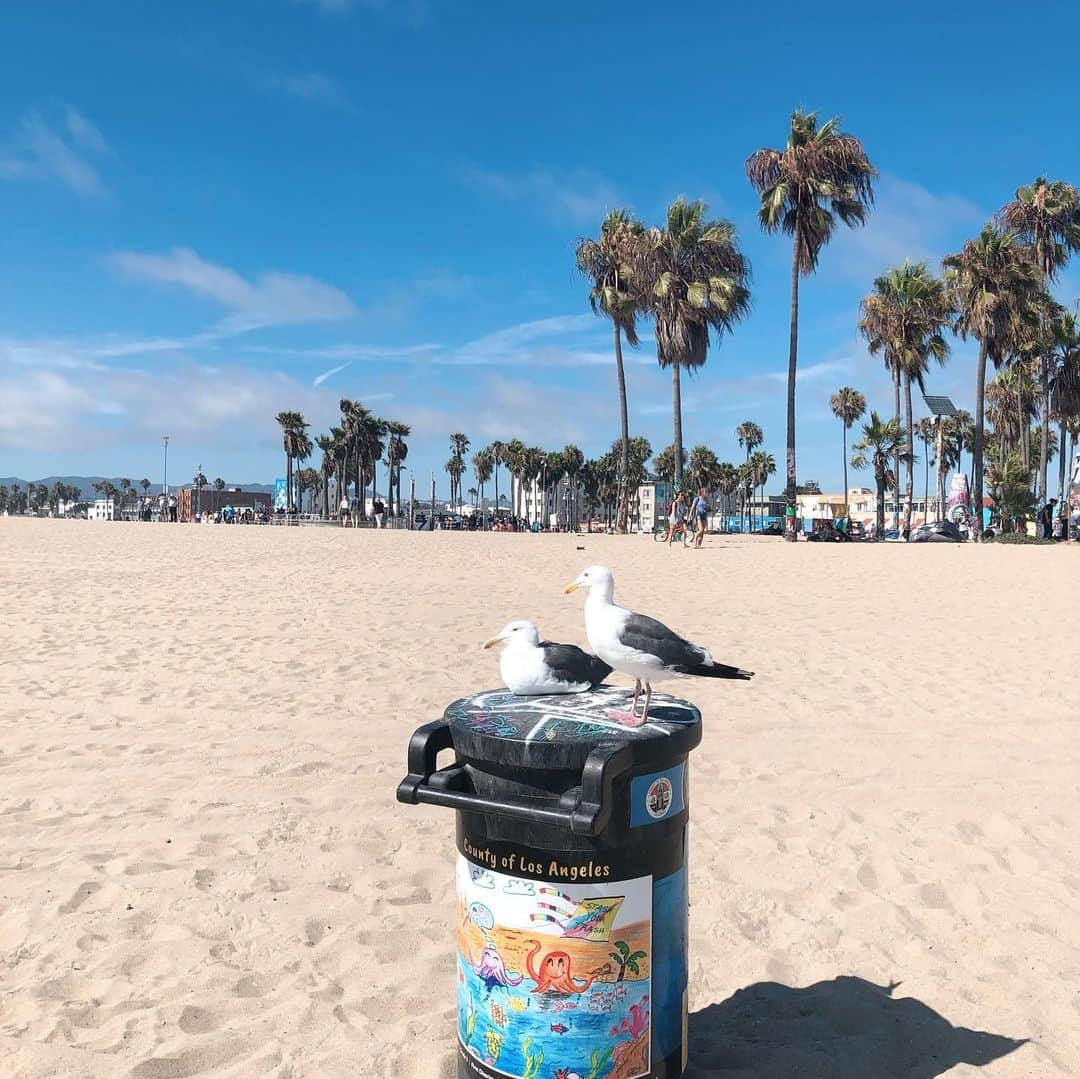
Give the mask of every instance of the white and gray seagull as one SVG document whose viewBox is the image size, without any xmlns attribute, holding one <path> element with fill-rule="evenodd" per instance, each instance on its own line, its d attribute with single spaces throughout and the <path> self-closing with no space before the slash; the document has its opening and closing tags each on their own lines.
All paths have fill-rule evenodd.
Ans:
<svg viewBox="0 0 1080 1079">
<path fill-rule="evenodd" d="M 747 680 L 753 677 L 753 672 L 716 662 L 706 648 L 689 642 L 655 619 L 615 605 L 613 598 L 614 585 L 612 572 L 605 567 L 593 565 L 584 570 L 564 591 L 567 595 L 580 588 L 588 589 L 589 594 L 584 607 L 587 638 L 597 655 L 614 669 L 635 678 L 635 694 L 630 712 L 619 714 L 618 718 L 628 726 L 641 726 L 647 721 L 653 683 L 683 676 L 695 676 Z M 644 706 L 639 717 L 637 707 L 643 683 L 645 688 Z"/>
<path fill-rule="evenodd" d="M 600 684 L 612 669 L 607 663 L 574 645 L 540 641 L 538 629 L 531 621 L 517 620 L 509 623 L 496 635 L 483 643 L 486 650 L 499 643 L 506 643 L 500 655 L 500 673 L 507 688 L 513 693 L 520 695 L 565 694 L 585 692 Z"/>
</svg>

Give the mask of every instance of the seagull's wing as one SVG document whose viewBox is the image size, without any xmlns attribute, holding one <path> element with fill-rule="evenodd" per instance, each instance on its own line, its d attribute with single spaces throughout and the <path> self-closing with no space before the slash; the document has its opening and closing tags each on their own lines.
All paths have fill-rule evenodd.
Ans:
<svg viewBox="0 0 1080 1079">
<path fill-rule="evenodd" d="M 559 680 L 571 683 L 596 685 L 602 682 L 613 669 L 597 657 L 574 645 L 545 642 L 541 642 L 540 646 L 544 653 L 545 664 Z"/>
<path fill-rule="evenodd" d="M 681 674 L 738 679 L 749 679 L 753 673 L 728 665 L 715 662 L 707 649 L 689 642 L 655 619 L 631 611 L 618 634 L 619 642 L 625 647 L 656 657 L 666 669 Z"/>
</svg>

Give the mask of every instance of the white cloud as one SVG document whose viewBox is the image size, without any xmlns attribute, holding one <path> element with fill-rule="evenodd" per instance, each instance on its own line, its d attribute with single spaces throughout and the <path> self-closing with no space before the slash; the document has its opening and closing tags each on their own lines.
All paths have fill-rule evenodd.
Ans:
<svg viewBox="0 0 1080 1079">
<path fill-rule="evenodd" d="M 167 254 L 151 254 L 132 252 L 118 252 L 108 256 L 109 264 L 123 274 L 138 279 L 177 285 L 209 300 L 232 312 L 223 324 L 229 331 L 240 332 L 265 326 L 338 320 L 357 315 L 357 309 L 347 295 L 336 287 L 309 276 L 267 271 L 250 282 L 233 269 L 206 261 L 188 248 L 175 248 Z"/>
<path fill-rule="evenodd" d="M 333 376 L 348 368 L 350 364 L 346 363 L 332 368 L 317 375 L 312 381 L 312 385 L 316 387 L 320 385 Z"/>
<path fill-rule="evenodd" d="M 875 205 L 869 213 L 865 227 L 854 229 L 840 228 L 821 262 L 826 270 L 861 279 L 875 276 L 907 258 L 913 261 L 929 261 L 933 265 L 981 227 L 990 215 L 968 199 L 954 194 L 937 195 L 917 184 L 886 174 L 877 185 Z"/>
<path fill-rule="evenodd" d="M 576 169 L 561 173 L 544 168 L 537 168 L 528 173 L 516 175 L 488 171 L 472 166 L 460 169 L 460 179 L 466 186 L 492 192 L 507 201 L 531 207 L 539 207 L 543 212 L 557 221 L 564 221 L 579 225 L 594 224 L 609 210 L 622 203 L 617 191 L 600 175 L 588 169 Z"/>
<path fill-rule="evenodd" d="M 105 194 L 105 188 L 97 170 L 87 155 L 107 153 L 108 146 L 97 128 L 73 108 L 68 107 L 65 120 L 66 135 L 56 132 L 37 111 L 30 111 L 21 120 L 6 147 L 0 150 L 0 176 L 45 178 L 57 181 L 78 194 L 88 198 Z"/>
<path fill-rule="evenodd" d="M 313 71 L 293 74 L 265 74 L 257 76 L 254 81 L 263 89 L 279 92 L 287 96 L 332 108 L 352 111 L 352 106 L 344 92 L 337 83 L 328 76 L 320 72 Z"/>
</svg>

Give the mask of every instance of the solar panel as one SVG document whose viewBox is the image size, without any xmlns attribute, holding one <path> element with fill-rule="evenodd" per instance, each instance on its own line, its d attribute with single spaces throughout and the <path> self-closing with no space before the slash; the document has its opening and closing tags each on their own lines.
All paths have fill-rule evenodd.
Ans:
<svg viewBox="0 0 1080 1079">
<path fill-rule="evenodd" d="M 958 411 L 949 398 L 944 396 L 935 396 L 923 394 L 924 400 L 931 413 L 936 416 L 949 416 L 956 415 Z"/>
</svg>

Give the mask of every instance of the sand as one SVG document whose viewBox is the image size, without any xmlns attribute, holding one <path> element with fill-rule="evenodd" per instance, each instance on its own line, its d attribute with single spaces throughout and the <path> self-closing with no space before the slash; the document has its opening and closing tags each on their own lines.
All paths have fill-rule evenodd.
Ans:
<svg viewBox="0 0 1080 1079">
<path fill-rule="evenodd" d="M 613 567 L 618 597 L 709 643 L 718 657 L 758 671 L 754 683 L 682 683 L 707 718 L 705 741 L 692 757 L 690 1077 L 1048 1077 L 1080 1074 L 1080 875 L 1077 727 L 1080 670 L 1076 625 L 1080 549 L 786 545 L 777 540 L 710 538 L 703 552 L 667 551 L 645 537 L 491 536 L 0 520 L 0 1075 L 174 1079 L 188 1076 L 454 1078 L 453 814 L 394 802 L 409 733 L 457 696 L 497 683 L 496 659 L 479 644 L 511 617 L 530 615 L 555 639 L 584 641 L 580 595 L 564 597 L 560 587 L 589 562 Z"/>
</svg>

